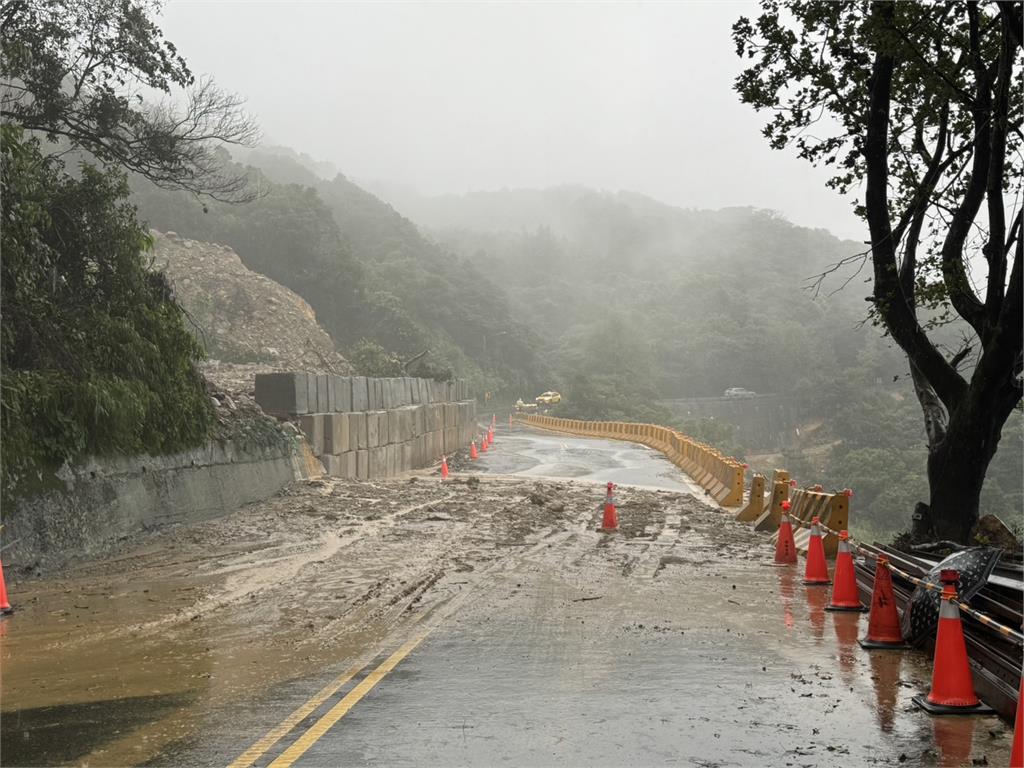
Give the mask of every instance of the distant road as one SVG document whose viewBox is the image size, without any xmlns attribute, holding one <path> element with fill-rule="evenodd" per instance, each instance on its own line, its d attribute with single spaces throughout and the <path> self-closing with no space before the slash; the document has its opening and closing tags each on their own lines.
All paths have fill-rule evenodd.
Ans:
<svg viewBox="0 0 1024 768">
<path fill-rule="evenodd" d="M 723 396 L 683 398 L 661 400 L 657 403 L 667 408 L 677 420 L 715 419 L 736 426 L 738 439 L 752 450 L 781 450 L 792 441 L 804 413 L 804 407 L 799 399 L 790 394 L 758 394 L 751 397 L 727 397 Z"/>
</svg>

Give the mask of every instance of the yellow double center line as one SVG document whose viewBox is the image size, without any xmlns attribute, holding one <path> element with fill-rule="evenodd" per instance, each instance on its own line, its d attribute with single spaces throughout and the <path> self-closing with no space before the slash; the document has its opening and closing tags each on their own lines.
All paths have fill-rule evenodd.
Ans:
<svg viewBox="0 0 1024 768">
<path fill-rule="evenodd" d="M 360 701 L 374 686 L 398 665 L 430 632 L 426 630 L 419 633 L 394 652 L 326 713 L 295 742 L 270 764 L 270 768 L 288 768 Z M 357 665 L 347 670 L 325 687 L 231 763 L 227 768 L 248 768 L 277 742 L 319 707 L 362 670 L 365 665 Z"/>
</svg>

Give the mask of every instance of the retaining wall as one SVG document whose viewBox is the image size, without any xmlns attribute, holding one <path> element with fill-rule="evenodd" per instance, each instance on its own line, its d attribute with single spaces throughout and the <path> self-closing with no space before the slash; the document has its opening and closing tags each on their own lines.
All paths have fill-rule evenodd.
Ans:
<svg viewBox="0 0 1024 768">
<path fill-rule="evenodd" d="M 130 535 L 169 524 L 189 523 L 220 516 L 241 506 L 270 496 L 295 479 L 315 474 L 317 467 L 304 452 L 302 439 L 297 437 L 266 447 L 211 442 L 202 448 L 167 456 L 144 456 L 92 459 L 74 467 L 63 467 L 57 474 L 59 486 L 15 502 L 4 510 L 4 566 L 27 569 L 58 567 L 70 561 L 104 554 Z"/>
<path fill-rule="evenodd" d="M 256 401 L 265 411 L 279 417 L 297 421 L 316 456 L 320 458 L 328 474 L 344 478 L 373 479 L 394 476 L 411 470 L 429 466 L 440 458 L 468 445 L 476 430 L 476 403 L 468 397 L 468 387 L 464 381 L 438 382 L 428 379 L 408 378 L 380 379 L 291 372 L 256 375 Z"/>
</svg>

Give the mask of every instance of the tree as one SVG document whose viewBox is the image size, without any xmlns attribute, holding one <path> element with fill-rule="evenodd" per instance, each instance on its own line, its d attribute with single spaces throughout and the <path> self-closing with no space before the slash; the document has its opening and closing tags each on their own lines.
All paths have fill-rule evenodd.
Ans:
<svg viewBox="0 0 1024 768">
<path fill-rule="evenodd" d="M 148 269 L 142 255 L 152 242 L 136 221 L 134 208 L 125 202 L 127 187 L 123 172 L 83 167 L 80 179 L 61 173 L 59 161 L 41 152 L 38 139 L 25 140 L 19 127 L 0 126 L 0 188 L 4 201 L 0 231 L 0 303 L 4 310 L 0 327 L 0 416 L 3 437 L 0 454 L 3 497 L 63 463 L 87 455 L 173 452 L 196 445 L 206 438 L 212 421 L 209 397 L 193 363 L 202 356 L 163 275 Z"/>
<path fill-rule="evenodd" d="M 197 81 L 182 58 L 149 17 L 161 7 L 151 0 L 7 0 L 0 5 L 0 40 L 4 49 L 0 62 L 0 103 L 5 121 L 87 151 L 102 161 L 145 176 L 162 187 L 183 189 L 223 200 L 250 200 L 256 193 L 247 187 L 244 175 L 225 173 L 215 150 L 217 143 L 252 145 L 258 138 L 257 126 L 241 110 L 241 98 L 220 90 L 209 77 Z M 185 106 L 179 109 L 169 101 L 177 88 L 185 91 Z M 141 91 L 149 89 L 167 97 L 158 103 L 144 101 Z"/>
<path fill-rule="evenodd" d="M 1021 399 L 1022 334 L 1021 130 L 1022 92 L 1014 83 L 1021 61 L 1022 3 L 824 3 L 801 0 L 764 0 L 757 21 L 741 17 L 732 28 L 737 51 L 749 64 L 735 82 L 741 101 L 774 113 L 763 132 L 773 148 L 795 146 L 802 159 L 837 168 L 828 185 L 845 194 L 863 181 L 864 200 L 856 209 L 870 230 L 870 250 L 835 266 L 870 260 L 874 286 L 871 313 L 907 355 L 928 438 L 929 505 L 919 503 L 914 526 L 917 534 L 966 541 L 977 518 L 982 484 L 1006 420 Z M 965 344 L 958 350 L 940 348 L 930 331 L 953 316 L 965 325 Z M 984 288 L 973 286 L 973 268 L 987 270 Z"/>
</svg>

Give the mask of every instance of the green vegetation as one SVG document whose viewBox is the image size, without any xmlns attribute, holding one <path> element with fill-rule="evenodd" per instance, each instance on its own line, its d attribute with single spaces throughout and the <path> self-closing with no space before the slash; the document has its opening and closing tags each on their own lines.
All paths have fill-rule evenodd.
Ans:
<svg viewBox="0 0 1024 768">
<path fill-rule="evenodd" d="M 926 496 L 927 441 L 905 357 L 895 344 L 870 325 L 859 279 L 844 287 L 839 276 L 812 290 L 817 275 L 863 246 L 792 225 L 768 212 L 742 209 L 713 212 L 676 210 L 636 195 L 605 195 L 567 186 L 552 191 L 493 193 L 407 202 L 438 228 L 437 238 L 449 248 L 473 258 L 507 289 L 518 315 L 532 319 L 538 335 L 545 339 L 544 363 L 553 373 L 548 385 L 567 396 L 554 412 L 568 418 L 633 420 L 670 424 L 737 457 L 761 452 L 764 446 L 746 444 L 729 424 L 709 419 L 675 421 L 653 402 L 660 398 L 718 396 L 728 387 L 741 386 L 758 392 L 795 395 L 808 422 L 822 425 L 787 451 L 782 462 L 800 481 L 856 490 L 854 524 L 879 537 L 909 528 L 915 503 Z M 1008 521 L 1019 518 L 1024 508 L 1020 486 L 1021 422 L 1019 415 L 1007 423 L 982 494 L 981 508 Z M 932 332 L 941 348 L 956 349 L 965 326 L 953 322 Z"/>
<path fill-rule="evenodd" d="M 5 493 L 68 460 L 91 454 L 168 452 L 196 445 L 206 437 L 211 419 L 209 400 L 193 364 L 200 354 L 162 275 L 148 271 L 142 258 L 149 241 L 125 201 L 128 190 L 123 174 L 83 166 L 77 179 L 62 172 L 58 160 L 42 156 L 38 140 L 26 139 L 21 129 L 6 124 L 0 130 L 2 146 L 3 225 L 0 229 L 2 305 L 2 464 Z"/>
<path fill-rule="evenodd" d="M 150 20 L 151 3 L 134 1 L 94 3 L 83 0 L 27 0 L 3 4 L 0 15 L 4 55 L 0 58 L 3 225 L 0 229 L 2 326 L 0 345 L 2 445 L 2 490 L 5 497 L 47 480 L 63 461 L 114 453 L 164 453 L 197 445 L 210 434 L 212 414 L 205 387 L 193 364 L 202 353 L 189 333 L 164 277 L 147 269 L 145 254 L 151 243 L 129 203 L 125 168 L 163 185 L 231 198 L 244 195 L 239 178 L 220 172 L 211 141 L 246 142 L 256 135 L 251 122 L 237 111 L 238 100 L 219 91 L 210 79 L 197 83 L 181 57 Z M 135 96 L 142 86 L 166 94 L 182 88 L 190 95 L 183 113 L 144 104 Z M 89 157 L 66 169 L 62 157 Z"/>
<path fill-rule="evenodd" d="M 133 183 L 134 199 L 143 218 L 154 228 L 232 246 L 248 267 L 266 275 L 306 298 L 339 348 L 358 353 L 360 343 L 367 339 L 395 358 L 407 361 L 427 352 L 415 368 L 419 374 L 447 378 L 454 374 L 468 379 L 477 391 L 498 390 L 511 384 L 528 391 L 544 384 L 536 352 L 540 342 L 525 324 L 515 318 L 505 295 L 471 259 L 456 257 L 424 238 L 408 220 L 340 175 L 328 182 L 317 177 L 294 155 L 280 151 L 250 153 L 248 166 L 226 163 L 225 167 L 248 178 L 250 187 L 262 190 L 260 198 L 243 205 L 203 204 L 184 192 L 168 192 L 140 178 Z"/>
<path fill-rule="evenodd" d="M 872 317 L 906 354 L 927 438 L 928 503 L 918 505 L 913 535 L 967 542 L 978 518 L 985 477 L 1005 424 L 1021 403 L 1024 360 L 1024 228 L 1022 135 L 1019 129 L 1024 103 L 1018 77 L 1024 58 L 1021 4 L 820 3 L 803 0 L 762 0 L 762 12 L 754 21 L 741 16 L 733 27 L 734 42 L 745 67 L 734 84 L 741 100 L 768 115 L 763 133 L 773 148 L 794 147 L 805 161 L 832 169 L 828 187 L 864 196 L 858 210 L 870 234 L 868 254 L 850 255 L 842 264 L 871 265 Z M 964 333 L 962 342 L 946 350 L 934 328 L 955 317 Z"/>
</svg>

